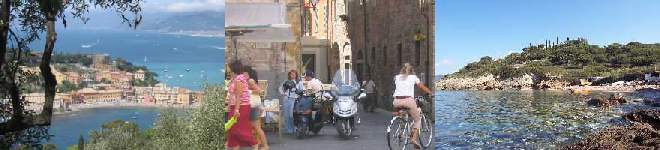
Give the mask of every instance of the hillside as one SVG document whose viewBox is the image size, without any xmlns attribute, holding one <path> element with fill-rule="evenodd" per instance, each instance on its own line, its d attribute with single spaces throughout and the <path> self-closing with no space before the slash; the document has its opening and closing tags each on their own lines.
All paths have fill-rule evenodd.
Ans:
<svg viewBox="0 0 660 150">
<path fill-rule="evenodd" d="M 558 41 L 548 42 L 523 48 L 521 53 L 513 53 L 508 55 L 501 59 L 494 59 L 488 56 L 482 57 L 479 61 L 470 63 L 463 68 L 456 72 L 445 77 L 448 78 L 474 78 L 490 74 L 494 75 L 496 80 L 504 80 L 522 77 L 523 75 L 528 74 L 534 77 L 535 81 L 556 80 L 567 82 L 573 85 L 577 84 L 579 79 L 597 79 L 595 84 L 603 84 L 621 81 L 643 80 L 645 73 L 659 69 L 660 53 L 660 44 L 645 44 L 637 42 L 633 42 L 623 45 L 616 43 L 610 44 L 606 46 L 590 45 L 586 39 L 571 40 L 567 38 L 567 40 L 562 42 Z"/>
</svg>

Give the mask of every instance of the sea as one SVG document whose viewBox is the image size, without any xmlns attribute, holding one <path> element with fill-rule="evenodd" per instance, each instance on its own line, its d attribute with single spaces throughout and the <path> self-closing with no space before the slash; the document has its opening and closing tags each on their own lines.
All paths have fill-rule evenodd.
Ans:
<svg viewBox="0 0 660 150">
<path fill-rule="evenodd" d="M 607 96 L 613 93 L 599 92 L 594 92 L 587 95 L 576 95 L 561 91 L 436 91 L 436 105 L 435 143 L 436 149 L 557 149 L 564 145 L 574 143 L 584 138 L 588 135 L 611 125 L 621 125 L 626 122 L 620 116 L 635 109 L 647 106 L 634 102 L 606 109 L 591 107 L 586 104 L 587 98 Z"/>
<path fill-rule="evenodd" d="M 54 52 L 57 53 L 78 53 L 101 54 L 108 54 L 113 58 L 121 58 L 127 60 L 135 65 L 146 66 L 152 71 L 158 74 L 158 80 L 172 87 L 182 87 L 194 90 L 201 90 L 205 83 L 216 84 L 222 83 L 224 79 L 224 49 L 225 45 L 224 37 L 210 37 L 163 33 L 139 30 L 94 30 L 72 29 L 66 29 L 58 31 L 58 37 Z M 31 49 L 38 51 L 43 51 L 43 41 L 37 41 L 30 44 Z"/>
<path fill-rule="evenodd" d="M 171 87 L 181 87 L 193 90 L 201 90 L 205 84 L 221 84 L 224 80 L 224 53 L 225 41 L 223 37 L 208 37 L 165 33 L 137 30 L 86 30 L 64 29 L 59 31 L 54 53 L 74 53 L 107 54 L 114 58 L 121 58 L 127 60 L 135 65 L 145 66 L 158 75 L 157 79 Z M 48 133 L 52 135 L 48 142 L 56 145 L 58 149 L 65 149 L 69 146 L 77 144 L 79 136 L 88 139 L 89 133 L 93 130 L 99 130 L 104 123 L 119 119 L 127 121 L 135 122 L 143 129 L 152 127 L 160 112 L 160 108 L 132 107 L 117 107 L 115 108 L 95 108 L 54 116 Z M 31 43 L 30 48 L 36 51 L 43 51 L 43 40 Z"/>
</svg>

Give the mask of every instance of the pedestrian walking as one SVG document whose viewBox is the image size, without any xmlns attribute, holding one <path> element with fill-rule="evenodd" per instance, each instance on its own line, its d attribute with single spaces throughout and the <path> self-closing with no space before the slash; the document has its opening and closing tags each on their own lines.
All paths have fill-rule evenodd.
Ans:
<svg viewBox="0 0 660 150">
<path fill-rule="evenodd" d="M 374 82 L 369 75 L 364 78 L 366 79 L 362 84 L 364 89 L 367 96 L 364 102 L 364 110 L 368 112 L 374 112 L 374 110 L 377 104 L 375 88 L 376 88 L 376 86 Z"/>
<path fill-rule="evenodd" d="M 230 82 L 228 91 L 231 95 L 229 98 L 229 111 L 228 116 L 237 116 L 237 123 L 232 126 L 228 131 L 227 136 L 227 144 L 228 149 L 232 149 L 237 150 L 242 147 L 253 147 L 257 144 L 253 136 L 252 131 L 253 127 L 250 121 L 251 110 L 250 105 L 249 86 L 248 82 L 249 78 L 245 73 L 245 68 L 239 60 L 237 60 L 231 63 L 230 67 L 234 75 L 232 80 Z"/>
</svg>

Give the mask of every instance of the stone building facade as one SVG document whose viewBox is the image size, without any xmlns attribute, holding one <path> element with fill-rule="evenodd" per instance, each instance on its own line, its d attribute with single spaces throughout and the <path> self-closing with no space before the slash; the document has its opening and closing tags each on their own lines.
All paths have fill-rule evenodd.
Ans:
<svg viewBox="0 0 660 150">
<path fill-rule="evenodd" d="M 275 99 L 280 98 L 277 89 L 281 83 L 287 79 L 287 71 L 294 69 L 301 73 L 302 65 L 302 28 L 301 24 L 302 20 L 302 15 L 303 1 L 299 0 L 226 0 L 226 7 L 233 7 L 238 6 L 230 4 L 251 5 L 255 7 L 260 7 L 256 5 L 268 5 L 263 7 L 271 8 L 282 5 L 285 12 L 282 17 L 284 19 L 282 23 L 291 26 L 286 29 L 293 38 L 293 41 L 283 42 L 264 41 L 256 42 L 251 41 L 247 42 L 238 40 L 243 35 L 235 34 L 245 31 L 245 34 L 250 34 L 250 32 L 259 32 L 249 26 L 227 26 L 227 24 L 233 24 L 231 19 L 228 19 L 225 27 L 226 33 L 225 41 L 227 48 L 225 52 L 225 62 L 230 63 L 236 60 L 241 60 L 243 64 L 251 65 L 256 71 L 260 80 L 266 80 L 268 84 L 266 99 Z M 252 11 L 249 13 L 274 13 L 272 12 L 263 12 L 252 10 L 239 10 L 242 11 Z M 234 12 L 229 12 L 239 16 L 242 13 Z M 231 73 L 230 69 L 226 66 L 226 72 Z M 263 23 L 259 20 L 250 20 L 259 23 Z M 273 24 L 260 24 L 263 26 L 269 26 Z M 271 35 L 276 37 L 281 35 Z M 237 9 L 235 8 L 225 8 L 228 9 Z M 253 29 L 256 31 L 248 31 Z"/>
<path fill-rule="evenodd" d="M 435 5 L 433 0 L 411 0 L 405 1 L 397 0 L 389 1 L 361 0 L 348 0 L 348 33 L 350 40 L 353 57 L 353 66 L 362 81 L 362 77 L 371 75 L 377 87 L 378 96 L 379 100 L 378 105 L 383 108 L 391 108 L 392 95 L 393 89 L 393 78 L 399 71 L 403 63 L 411 63 L 415 68 L 416 73 L 429 88 L 432 88 L 432 84 L 434 71 L 434 14 Z"/>
</svg>

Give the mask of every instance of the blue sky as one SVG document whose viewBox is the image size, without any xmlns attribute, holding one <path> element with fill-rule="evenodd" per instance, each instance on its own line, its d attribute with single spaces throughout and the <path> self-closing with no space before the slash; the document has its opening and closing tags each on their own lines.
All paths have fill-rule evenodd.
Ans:
<svg viewBox="0 0 660 150">
<path fill-rule="evenodd" d="M 446 74 L 455 72 L 470 62 L 474 61 L 483 56 L 489 56 L 499 58 L 512 52 L 520 52 L 522 48 L 529 45 L 529 43 L 538 44 L 542 43 L 546 40 L 565 39 L 569 36 L 572 40 L 578 37 L 586 38 L 591 44 L 604 45 L 612 43 L 627 43 L 633 41 L 645 43 L 660 43 L 660 0 L 496 0 L 437 0 L 436 5 L 436 64 L 436 74 Z"/>
<path fill-rule="evenodd" d="M 161 16 L 184 13 L 207 12 L 220 12 L 224 11 L 225 4 L 225 0 L 142 0 L 141 4 L 142 8 L 143 21 L 155 18 Z M 72 26 L 67 28 L 72 29 L 82 28 L 87 29 L 130 29 L 126 25 L 121 23 L 120 17 L 111 9 L 102 9 L 93 7 L 87 16 L 91 18 L 87 24 L 83 24 L 79 19 L 72 19 L 68 20 Z M 225 26 L 222 24 L 218 26 Z"/>
</svg>

